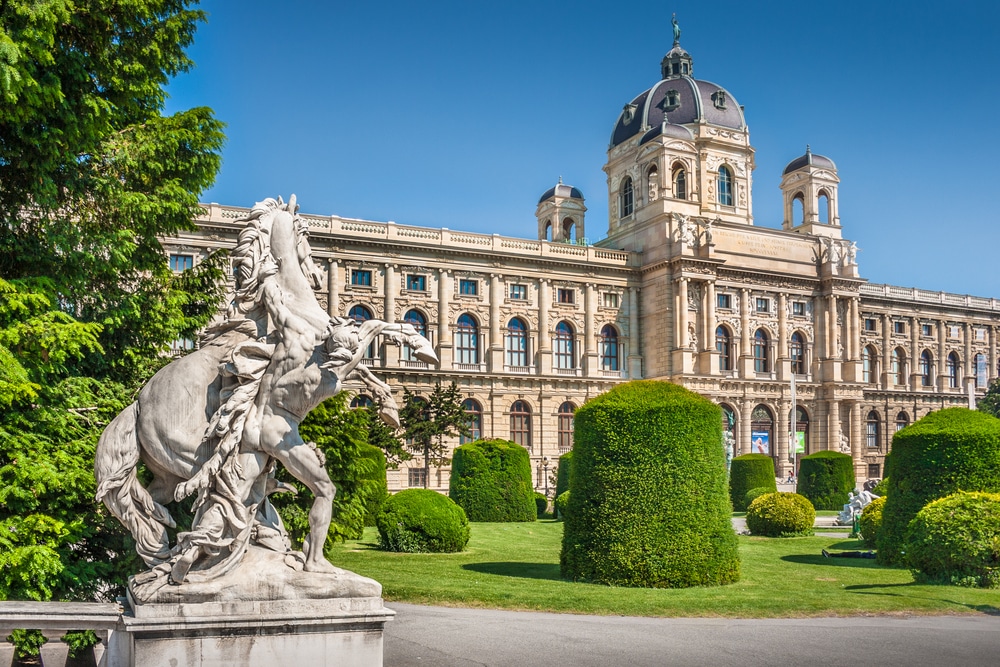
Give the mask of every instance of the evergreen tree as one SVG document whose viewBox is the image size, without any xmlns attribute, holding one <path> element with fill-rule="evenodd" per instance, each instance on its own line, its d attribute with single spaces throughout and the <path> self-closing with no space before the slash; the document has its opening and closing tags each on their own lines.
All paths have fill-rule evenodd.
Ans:
<svg viewBox="0 0 1000 667">
<path fill-rule="evenodd" d="M 1000 378 L 996 378 L 990 384 L 983 398 L 978 401 L 977 405 L 977 409 L 1000 419 Z"/>
<path fill-rule="evenodd" d="M 467 423 L 468 419 L 462 406 L 462 396 L 454 382 L 444 388 L 439 381 L 427 399 L 421 397 L 404 388 L 404 404 L 400 412 L 401 421 L 408 447 L 424 457 L 424 485 L 426 489 L 429 484 L 431 465 L 439 467 L 448 463 L 448 447 L 444 438 L 470 434 Z"/>
</svg>

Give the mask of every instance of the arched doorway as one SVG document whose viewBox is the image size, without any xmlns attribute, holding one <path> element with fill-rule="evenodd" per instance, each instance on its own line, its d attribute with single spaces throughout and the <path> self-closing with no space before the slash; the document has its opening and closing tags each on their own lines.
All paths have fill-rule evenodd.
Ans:
<svg viewBox="0 0 1000 667">
<path fill-rule="evenodd" d="M 751 414 L 751 452 L 773 456 L 773 447 L 774 419 L 773 414 L 767 406 L 760 404 L 755 407 Z"/>
</svg>

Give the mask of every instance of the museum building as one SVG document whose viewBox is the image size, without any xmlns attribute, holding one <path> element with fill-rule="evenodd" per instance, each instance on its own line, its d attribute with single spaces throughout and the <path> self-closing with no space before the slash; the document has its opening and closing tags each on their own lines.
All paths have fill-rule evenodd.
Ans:
<svg viewBox="0 0 1000 667">
<path fill-rule="evenodd" d="M 437 382 L 456 382 L 464 396 L 473 437 L 506 438 L 527 447 L 534 463 L 536 489 L 548 489 L 558 456 L 572 448 L 574 409 L 625 379 L 650 378 L 676 382 L 719 403 L 737 453 L 761 452 L 773 455 L 779 477 L 793 469 L 796 455 L 830 449 L 852 454 L 858 480 L 880 477 L 893 432 L 933 410 L 968 403 L 970 394 L 982 395 L 997 372 L 1000 300 L 870 283 L 859 275 L 856 245 L 843 237 L 838 208 L 838 173 L 833 160 L 808 150 L 785 167 L 780 186 L 785 208 L 781 229 L 754 226 L 751 195 L 754 154 L 742 107 L 726 88 L 694 77 L 693 59 L 676 41 L 661 62 L 660 80 L 624 106 L 612 130 L 606 167 L 609 201 L 607 236 L 593 245 L 583 243 L 587 210 L 582 192 L 560 182 L 542 195 L 537 204 L 538 239 L 525 239 L 328 216 L 307 215 L 314 255 L 327 269 L 326 288 L 319 299 L 332 316 L 410 322 L 432 341 L 441 363 L 430 366 L 393 344 L 372 345 L 364 361 L 401 396 L 403 386 L 427 394 Z M 196 231 L 163 241 L 174 270 L 190 267 L 216 248 L 233 248 L 247 208 L 206 204 Z M 420 457 L 389 473 L 389 490 L 425 485 Z M 448 468 L 431 469 L 430 489 L 448 489 Z M 371 399 L 358 392 L 355 406 Z"/>
</svg>

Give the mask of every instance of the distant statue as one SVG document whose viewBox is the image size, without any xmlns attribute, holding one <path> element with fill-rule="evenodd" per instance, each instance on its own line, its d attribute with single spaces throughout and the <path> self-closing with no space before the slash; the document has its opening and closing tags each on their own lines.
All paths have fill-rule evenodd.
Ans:
<svg viewBox="0 0 1000 667">
<path fill-rule="evenodd" d="M 726 466 L 727 472 L 730 470 L 735 448 L 735 439 L 731 430 L 724 429 L 722 437 L 726 458 Z"/>
<path fill-rule="evenodd" d="M 675 46 L 679 44 L 681 34 L 681 30 L 676 17 L 676 12 L 672 16 L 673 42 Z"/>
<path fill-rule="evenodd" d="M 696 350 L 698 340 L 697 336 L 696 329 L 694 322 L 688 322 L 688 347 L 692 350 Z"/>
<path fill-rule="evenodd" d="M 678 221 L 678 241 L 685 246 L 693 246 L 695 242 L 695 227 L 688 217 L 682 214 L 676 214 Z"/>
<path fill-rule="evenodd" d="M 704 244 L 709 245 L 713 244 L 713 221 L 710 219 L 706 219 L 704 222 Z"/>
<path fill-rule="evenodd" d="M 322 453 L 299 436 L 299 423 L 323 400 L 340 392 L 348 379 L 362 380 L 384 403 L 383 420 L 398 426 L 397 410 L 387 386 L 360 363 L 368 344 L 381 333 L 395 344 L 408 344 L 422 361 L 437 362 L 431 344 L 409 324 L 331 319 L 315 297 L 323 278 L 312 259 L 307 222 L 299 218 L 294 196 L 286 203 L 271 198 L 257 204 L 246 218 L 235 250 L 236 284 L 227 318 L 207 332 L 199 349 L 165 366 L 145 385 L 134 402 L 112 421 L 100 438 L 96 453 L 97 496 L 132 533 L 139 554 L 151 570 L 134 577 L 129 587 L 138 600 L 150 600 L 163 585 L 211 581 L 236 569 L 251 546 L 284 554 L 286 566 L 311 573 L 342 574 L 324 558 L 323 550 L 331 520 L 334 487 L 325 468 Z M 283 486 L 273 478 L 278 462 L 315 495 L 302 552 L 292 552 L 287 532 L 267 495 Z M 166 505 L 196 493 L 190 530 L 178 533 L 172 546 L 167 529 L 177 526 Z M 141 485 L 135 473 L 140 459 L 153 478 L 147 488 Z"/>
<path fill-rule="evenodd" d="M 828 255 L 828 260 L 831 264 L 836 265 L 840 264 L 841 250 L 839 245 L 834 239 L 826 239 Z"/>
<path fill-rule="evenodd" d="M 657 177 L 655 174 L 651 174 L 648 180 L 648 201 L 652 202 L 656 200 L 658 195 L 658 188 Z"/>
<path fill-rule="evenodd" d="M 853 492 L 849 492 L 847 503 L 843 505 L 842 511 L 838 514 L 837 523 L 840 525 L 853 525 L 855 519 L 859 517 L 863 511 L 863 509 L 875 499 L 879 497 L 867 490 L 861 490 L 856 494 Z"/>
<path fill-rule="evenodd" d="M 858 248 L 856 242 L 852 241 L 847 249 L 847 256 L 846 265 L 857 265 L 857 256 Z"/>
</svg>

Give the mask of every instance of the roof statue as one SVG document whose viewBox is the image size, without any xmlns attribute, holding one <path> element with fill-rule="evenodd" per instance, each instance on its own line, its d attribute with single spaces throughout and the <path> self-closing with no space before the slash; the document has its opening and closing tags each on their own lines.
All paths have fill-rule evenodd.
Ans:
<svg viewBox="0 0 1000 667">
<path fill-rule="evenodd" d="M 341 391 L 346 380 L 359 379 L 381 399 L 383 420 L 398 427 L 398 411 L 387 386 L 360 362 L 369 343 L 379 334 L 396 344 L 407 344 L 422 361 L 438 361 L 430 343 L 409 324 L 331 318 L 315 298 L 323 277 L 312 258 L 307 222 L 299 218 L 294 194 L 288 203 L 270 198 L 257 204 L 246 217 L 233 258 L 237 272 L 227 318 L 207 331 L 198 349 L 161 369 L 140 391 L 136 401 L 115 418 L 101 436 L 96 453 L 97 496 L 132 533 L 138 553 L 150 569 L 131 579 L 128 592 L 138 602 L 191 598 L 184 591 L 196 589 L 201 601 L 222 594 L 237 595 L 231 581 L 222 582 L 253 551 L 255 572 L 265 560 L 278 570 L 266 576 L 294 589 L 286 597 L 334 597 L 356 594 L 358 585 L 370 592 L 377 582 L 356 576 L 345 590 L 345 572 L 328 563 L 323 554 L 335 490 L 325 468 L 322 454 L 299 436 L 298 425 L 317 404 Z M 292 551 L 286 529 L 267 496 L 283 486 L 274 479 L 275 465 L 281 464 L 316 496 L 309 517 L 310 532 L 300 552 Z M 165 505 L 195 495 L 192 524 L 171 543 L 166 529 L 178 525 Z M 135 471 L 140 459 L 154 477 L 147 488 L 139 483 Z"/>
<path fill-rule="evenodd" d="M 679 46 L 681 31 L 679 24 L 676 17 L 676 13 L 673 13 L 672 17 L 673 43 L 674 46 Z"/>
</svg>

